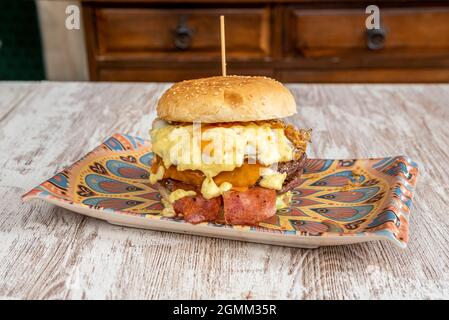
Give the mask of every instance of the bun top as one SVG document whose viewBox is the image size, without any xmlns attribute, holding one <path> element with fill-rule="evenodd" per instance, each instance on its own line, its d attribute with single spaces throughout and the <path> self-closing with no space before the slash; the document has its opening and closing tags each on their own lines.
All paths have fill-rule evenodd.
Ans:
<svg viewBox="0 0 449 320">
<path fill-rule="evenodd" d="M 266 77 L 234 76 L 217 76 L 206 78 L 184 81 L 175 84 L 164 93 L 158 102 L 157 111 L 158 117 L 168 121 L 185 122 L 196 122 L 211 123 L 267 120 L 286 117 L 296 113 L 296 104 L 291 92 L 278 81 Z"/>
</svg>

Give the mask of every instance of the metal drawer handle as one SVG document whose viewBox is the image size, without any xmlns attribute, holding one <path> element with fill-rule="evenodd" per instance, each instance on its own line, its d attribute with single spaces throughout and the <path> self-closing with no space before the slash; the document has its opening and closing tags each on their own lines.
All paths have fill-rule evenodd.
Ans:
<svg viewBox="0 0 449 320">
<path fill-rule="evenodd" d="M 379 50 L 383 48 L 385 43 L 386 34 L 386 30 L 382 27 L 378 28 L 380 29 L 368 29 L 367 32 L 367 45 L 369 49 L 374 50 Z"/>
<path fill-rule="evenodd" d="M 180 16 L 177 27 L 176 28 L 174 32 L 175 36 L 174 43 L 175 47 L 180 50 L 185 50 L 190 48 L 192 40 L 193 31 L 189 27 L 187 24 L 187 17 L 185 16 Z"/>
</svg>

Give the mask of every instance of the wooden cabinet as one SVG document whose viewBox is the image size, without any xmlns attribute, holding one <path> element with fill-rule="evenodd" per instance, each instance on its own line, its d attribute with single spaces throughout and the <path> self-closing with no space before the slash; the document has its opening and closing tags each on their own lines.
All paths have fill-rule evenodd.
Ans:
<svg viewBox="0 0 449 320">
<path fill-rule="evenodd" d="M 151 0 L 128 1 L 87 0 L 82 2 L 91 80 L 111 81 L 174 81 L 220 74 L 219 16 L 223 14 L 226 18 L 226 49 L 229 74 L 267 75 L 286 82 L 449 82 L 449 2 L 442 1 L 375 1 L 380 8 L 381 28 L 374 31 L 365 29 L 365 21 L 368 16 L 365 12 L 367 2 L 351 0 L 332 1 L 310 0 L 283 1 L 255 0 L 237 1 L 231 0 L 211 1 L 193 0 L 189 1 L 173 0 L 166 2 Z"/>
</svg>

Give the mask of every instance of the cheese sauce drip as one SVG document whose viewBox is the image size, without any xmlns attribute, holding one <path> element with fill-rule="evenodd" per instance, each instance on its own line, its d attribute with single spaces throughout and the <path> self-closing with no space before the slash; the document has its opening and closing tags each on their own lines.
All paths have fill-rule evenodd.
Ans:
<svg viewBox="0 0 449 320">
<path fill-rule="evenodd" d="M 216 197 L 223 194 L 225 192 L 231 190 L 232 186 L 233 185 L 227 182 L 224 182 L 219 186 L 218 187 L 212 178 L 207 178 L 202 182 L 201 192 L 204 197 L 204 198 L 209 199 Z"/>
<path fill-rule="evenodd" d="M 170 193 L 170 194 L 168 198 L 169 202 L 172 203 L 182 198 L 189 196 L 195 196 L 197 192 L 193 191 L 187 191 L 182 189 L 178 189 Z"/>
<path fill-rule="evenodd" d="M 160 166 L 155 174 L 151 173 L 150 174 L 150 182 L 151 184 L 155 184 L 155 183 L 163 178 L 165 171 L 164 167 L 162 166 Z"/>
<path fill-rule="evenodd" d="M 286 173 L 273 173 L 271 174 L 262 176 L 262 178 L 260 182 L 259 181 L 259 185 L 263 187 L 277 190 L 281 190 L 287 175 Z"/>
</svg>

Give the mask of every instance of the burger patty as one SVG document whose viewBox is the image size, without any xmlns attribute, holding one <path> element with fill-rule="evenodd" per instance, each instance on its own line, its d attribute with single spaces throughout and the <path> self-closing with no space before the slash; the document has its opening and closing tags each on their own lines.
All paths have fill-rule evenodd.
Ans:
<svg viewBox="0 0 449 320">
<path fill-rule="evenodd" d="M 287 173 L 287 177 L 286 180 L 290 180 L 294 175 L 295 177 L 299 171 L 300 174 L 302 169 L 306 158 L 305 153 L 299 160 L 295 160 L 284 162 L 282 162 L 278 163 L 278 172 L 283 173 Z"/>
<path fill-rule="evenodd" d="M 301 157 L 297 160 L 293 160 L 291 161 L 278 163 L 278 172 L 287 173 L 286 179 L 284 181 L 282 189 L 278 191 L 278 194 L 282 194 L 291 190 L 299 185 L 301 181 L 300 176 L 302 175 L 305 163 L 307 158 L 304 152 Z"/>
<path fill-rule="evenodd" d="M 287 174 L 286 178 L 283 184 L 282 189 L 277 192 L 279 194 L 285 193 L 298 186 L 301 181 L 299 178 L 303 172 L 303 169 L 307 158 L 305 152 L 298 160 L 294 160 L 283 162 L 278 163 L 278 172 Z M 169 178 L 165 178 L 160 181 L 160 184 L 166 188 L 171 192 L 177 189 L 190 190 L 200 192 L 200 186 L 197 186 Z M 256 186 L 259 185 L 260 179 L 256 182 Z"/>
</svg>

